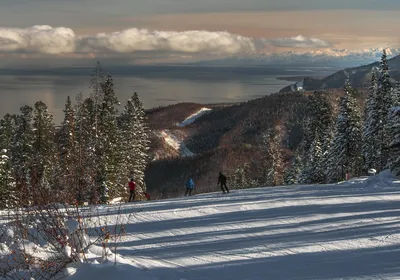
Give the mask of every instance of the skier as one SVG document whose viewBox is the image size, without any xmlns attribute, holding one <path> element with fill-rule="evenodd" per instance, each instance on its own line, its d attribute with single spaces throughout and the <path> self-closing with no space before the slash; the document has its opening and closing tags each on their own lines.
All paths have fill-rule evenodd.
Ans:
<svg viewBox="0 0 400 280">
<path fill-rule="evenodd" d="M 220 184 L 221 189 L 224 194 L 225 192 L 229 193 L 229 190 L 226 185 L 226 180 L 227 180 L 226 176 L 224 176 L 220 171 L 219 174 L 217 185 Z M 225 186 L 225 190 L 224 188 Z"/>
<path fill-rule="evenodd" d="M 194 182 L 192 178 L 191 178 L 187 181 L 186 185 L 186 189 L 185 196 L 187 196 L 187 195 L 191 196 L 192 191 L 194 188 Z"/>
<path fill-rule="evenodd" d="M 147 192 L 144 193 L 144 194 L 147 200 L 149 201 L 150 199 L 150 194 Z"/>
<path fill-rule="evenodd" d="M 129 200 L 128 202 L 134 201 L 135 197 L 135 193 L 136 185 L 133 178 L 132 177 L 128 185 L 129 186 L 130 194 Z"/>
</svg>

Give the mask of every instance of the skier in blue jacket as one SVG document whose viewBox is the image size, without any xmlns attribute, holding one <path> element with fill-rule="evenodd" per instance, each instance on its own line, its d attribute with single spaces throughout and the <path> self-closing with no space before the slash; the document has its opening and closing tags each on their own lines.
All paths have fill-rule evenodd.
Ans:
<svg viewBox="0 0 400 280">
<path fill-rule="evenodd" d="M 190 196 L 192 192 L 192 191 L 194 188 L 194 182 L 192 178 L 191 178 L 187 181 L 186 185 L 186 189 L 185 196 L 189 195 Z"/>
</svg>

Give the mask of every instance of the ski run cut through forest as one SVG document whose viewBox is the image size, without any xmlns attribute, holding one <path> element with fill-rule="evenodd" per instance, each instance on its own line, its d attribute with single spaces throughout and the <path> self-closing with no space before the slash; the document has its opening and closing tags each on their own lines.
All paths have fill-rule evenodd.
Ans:
<svg viewBox="0 0 400 280">
<path fill-rule="evenodd" d="M 163 200 L 109 205 L 88 206 L 83 212 L 96 214 L 108 224 L 112 225 L 122 221 L 126 222 L 126 233 L 120 240 L 116 255 L 109 249 L 105 254 L 100 246 L 93 245 L 88 249 L 85 262 L 67 268 L 67 279 L 117 279 L 156 280 L 178 279 L 182 280 L 225 279 L 365 279 L 400 279 L 400 239 L 399 222 L 400 182 L 386 170 L 375 176 L 356 178 L 335 184 L 325 185 L 302 185 L 298 186 L 236 190 L 226 196 L 219 193 L 198 194 L 194 196 Z M 36 256 L 44 256 L 47 250 L 35 245 Z M 71 229 L 77 226 L 72 221 L 67 225 Z M 34 245 L 26 240 L 26 248 Z M 2 248 L 7 247 L 3 239 Z"/>
</svg>

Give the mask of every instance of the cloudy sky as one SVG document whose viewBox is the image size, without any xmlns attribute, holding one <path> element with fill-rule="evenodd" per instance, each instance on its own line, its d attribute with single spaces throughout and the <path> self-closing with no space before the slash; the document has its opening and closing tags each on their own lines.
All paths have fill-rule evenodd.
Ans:
<svg viewBox="0 0 400 280">
<path fill-rule="evenodd" d="M 383 47 L 400 48 L 400 38 L 397 30 L 400 25 L 400 0 L 250 0 L 82 0 L 0 0 L 0 53 L 3 63 L 23 62 L 56 58 L 81 60 L 85 58 L 112 57 L 116 60 L 138 62 L 191 60 L 223 56 L 291 51 L 298 52 L 330 52 L 337 49 L 349 49 L 354 50 Z"/>
</svg>

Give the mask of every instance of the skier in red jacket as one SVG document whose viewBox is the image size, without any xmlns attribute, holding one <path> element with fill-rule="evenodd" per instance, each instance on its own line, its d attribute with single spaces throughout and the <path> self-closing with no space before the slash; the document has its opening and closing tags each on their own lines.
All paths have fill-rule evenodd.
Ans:
<svg viewBox="0 0 400 280">
<path fill-rule="evenodd" d="M 134 201 L 135 197 L 135 193 L 136 185 L 133 178 L 132 177 L 128 185 L 129 186 L 130 194 L 129 200 L 128 202 Z"/>
</svg>

